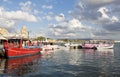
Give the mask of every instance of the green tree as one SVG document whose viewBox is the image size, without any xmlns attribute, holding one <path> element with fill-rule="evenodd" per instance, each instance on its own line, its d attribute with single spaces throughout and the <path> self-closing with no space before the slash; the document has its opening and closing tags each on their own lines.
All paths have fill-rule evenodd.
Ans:
<svg viewBox="0 0 120 77">
<path fill-rule="evenodd" d="M 46 39 L 46 38 L 42 36 L 38 36 L 40 37 L 37 37 L 37 40 L 41 41 L 45 41 Z"/>
</svg>

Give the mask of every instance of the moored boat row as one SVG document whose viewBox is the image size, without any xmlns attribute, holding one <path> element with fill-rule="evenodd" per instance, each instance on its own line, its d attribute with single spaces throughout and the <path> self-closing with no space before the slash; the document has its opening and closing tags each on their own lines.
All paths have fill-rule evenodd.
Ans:
<svg viewBox="0 0 120 77">
<path fill-rule="evenodd" d="M 81 46 L 83 47 L 81 48 L 88 49 L 98 49 L 96 50 L 103 49 L 113 49 L 114 45 L 115 44 L 86 44 Z"/>
<path fill-rule="evenodd" d="M 114 44 L 68 44 L 70 45 L 67 44 L 66 48 L 67 47 L 75 49 L 93 49 L 97 50 L 102 49 L 113 49 L 114 48 Z M 66 45 L 66 44 L 65 43 L 65 45 Z"/>
<path fill-rule="evenodd" d="M 4 42 L 4 48 L 5 54 L 4 52 L 5 57 L 10 58 L 16 57 L 20 57 L 24 56 L 33 55 L 38 53 L 42 53 L 43 51 L 48 50 L 60 49 L 62 47 L 63 49 L 63 46 L 55 45 L 56 44 L 51 44 L 44 42 L 46 43 L 42 42 L 41 43 L 39 42 L 38 44 L 38 42 L 31 44 L 30 43 L 28 44 L 22 45 L 27 42 L 24 42 L 22 38 L 8 38 L 10 39 L 6 39 Z M 75 50 L 76 48 L 81 49 L 96 49 L 94 50 L 99 49 L 97 50 L 102 49 L 113 49 L 114 45 L 115 44 L 104 44 L 106 43 L 102 44 L 101 43 L 97 44 L 92 44 L 88 43 L 84 44 L 78 44 L 68 43 L 64 45 L 65 47 L 65 49 L 72 48 L 72 46 Z M 30 42 L 29 40 L 28 42 Z"/>
</svg>

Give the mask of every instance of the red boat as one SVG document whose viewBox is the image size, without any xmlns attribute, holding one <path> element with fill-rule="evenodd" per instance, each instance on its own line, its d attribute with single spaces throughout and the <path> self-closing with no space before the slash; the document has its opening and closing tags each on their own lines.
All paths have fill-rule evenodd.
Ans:
<svg viewBox="0 0 120 77">
<path fill-rule="evenodd" d="M 4 42 L 5 56 L 7 58 L 11 58 L 20 57 L 32 55 L 40 53 L 40 51 L 43 49 L 39 47 L 25 48 L 22 46 L 23 42 L 22 39 L 12 39 L 12 44 L 11 41 L 7 40 Z M 17 40 L 18 41 L 16 46 L 16 44 L 13 43 L 17 43 L 15 41 Z"/>
</svg>

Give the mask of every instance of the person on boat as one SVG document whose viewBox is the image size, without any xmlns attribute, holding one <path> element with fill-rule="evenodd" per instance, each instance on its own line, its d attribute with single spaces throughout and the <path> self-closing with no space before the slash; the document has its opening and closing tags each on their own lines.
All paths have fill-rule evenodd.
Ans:
<svg viewBox="0 0 120 77">
<path fill-rule="evenodd" d="M 23 42 L 22 44 L 23 48 L 25 46 L 25 42 Z"/>
</svg>

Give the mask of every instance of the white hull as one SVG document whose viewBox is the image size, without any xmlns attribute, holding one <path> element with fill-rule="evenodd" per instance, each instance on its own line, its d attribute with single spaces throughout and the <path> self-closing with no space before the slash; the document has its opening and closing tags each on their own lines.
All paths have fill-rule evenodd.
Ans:
<svg viewBox="0 0 120 77">
<path fill-rule="evenodd" d="M 56 45 L 45 45 L 41 47 L 43 50 L 53 50 L 58 48 L 58 46 Z"/>
<path fill-rule="evenodd" d="M 114 45 L 109 45 L 111 46 L 99 46 L 97 47 L 98 51 L 100 49 L 113 49 Z"/>
</svg>

